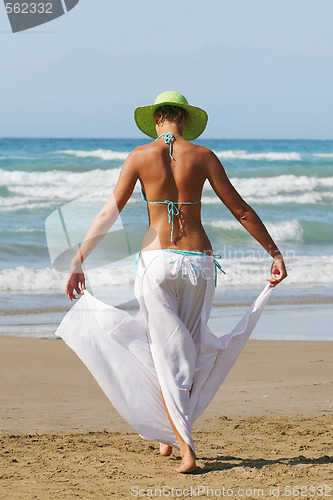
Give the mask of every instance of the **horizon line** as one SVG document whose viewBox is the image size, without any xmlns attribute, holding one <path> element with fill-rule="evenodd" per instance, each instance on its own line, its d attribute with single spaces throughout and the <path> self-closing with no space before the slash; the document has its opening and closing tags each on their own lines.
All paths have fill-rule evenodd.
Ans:
<svg viewBox="0 0 333 500">
<path fill-rule="evenodd" d="M 0 141 L 4 139 L 43 139 L 47 140 L 51 139 L 56 140 L 145 140 L 149 141 L 152 138 L 140 137 L 97 137 L 75 137 L 47 136 L 43 137 L 37 136 L 0 136 Z M 223 137 L 216 138 L 210 137 L 212 138 L 203 138 L 199 140 L 206 141 L 213 140 L 248 141 L 333 141 L 333 138 L 267 138 L 244 138 L 246 137 L 239 138 L 231 137 L 233 138 Z M 194 141 L 188 141 L 193 142 L 197 141 L 197 139 Z"/>
</svg>

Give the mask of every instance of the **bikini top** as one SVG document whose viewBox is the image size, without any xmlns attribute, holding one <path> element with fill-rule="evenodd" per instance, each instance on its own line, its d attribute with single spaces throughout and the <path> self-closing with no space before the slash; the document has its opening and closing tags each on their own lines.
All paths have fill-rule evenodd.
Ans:
<svg viewBox="0 0 333 500">
<path fill-rule="evenodd" d="M 174 216 L 178 216 L 180 212 L 177 205 L 190 205 L 197 204 L 201 202 L 201 200 L 193 202 L 174 202 L 169 200 L 159 201 L 151 201 L 147 200 L 145 193 L 141 186 L 141 195 L 146 203 L 155 204 L 163 204 L 167 205 L 168 215 L 168 223 L 171 224 L 171 236 L 170 240 L 172 243 L 173 239 L 174 221 Z M 173 160 L 172 151 L 172 139 L 175 137 L 182 137 L 180 136 L 174 135 L 170 133 L 166 133 L 159 136 L 156 140 L 161 139 L 159 138 L 164 137 L 165 143 L 170 145 L 169 155 Z"/>
</svg>

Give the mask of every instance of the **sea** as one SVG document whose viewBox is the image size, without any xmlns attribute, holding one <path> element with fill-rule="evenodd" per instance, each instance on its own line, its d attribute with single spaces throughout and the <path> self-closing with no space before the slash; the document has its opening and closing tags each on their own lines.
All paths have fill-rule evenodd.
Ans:
<svg viewBox="0 0 333 500">
<path fill-rule="evenodd" d="M 111 195 L 123 163 L 130 151 L 137 146 L 146 143 L 145 139 L 113 139 L 1 138 L 0 146 L 0 334 L 36 338 L 56 338 L 54 333 L 61 320 L 72 305 L 64 294 L 70 258 L 76 251 L 95 216 Z M 206 139 L 199 142 L 213 150 L 223 165 L 232 183 L 244 199 L 255 209 L 285 257 L 289 277 L 274 289 L 272 296 L 252 336 L 257 339 L 274 340 L 333 340 L 333 140 L 246 140 Z M 217 336 L 229 332 L 265 286 L 270 273 L 271 258 L 237 221 L 214 193 L 210 185 L 205 183 L 202 200 L 202 220 L 219 261 L 226 274 L 218 273 L 215 297 L 209 325 Z M 133 290 L 135 256 L 140 247 L 140 241 L 148 226 L 147 209 L 137 185 L 130 199 L 113 227 L 86 262 L 85 269 L 89 291 L 105 302 L 135 314 L 137 306 Z"/>
</svg>

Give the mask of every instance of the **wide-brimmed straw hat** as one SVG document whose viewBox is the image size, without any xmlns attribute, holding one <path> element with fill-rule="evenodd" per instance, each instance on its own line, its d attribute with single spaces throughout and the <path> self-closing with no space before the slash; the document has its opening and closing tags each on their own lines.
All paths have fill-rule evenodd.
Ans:
<svg viewBox="0 0 333 500">
<path fill-rule="evenodd" d="M 154 111 L 158 108 L 164 105 L 171 105 L 183 108 L 189 113 L 189 119 L 183 135 L 184 139 L 189 140 L 193 140 L 200 136 L 206 127 L 208 119 L 208 115 L 203 109 L 189 105 L 187 99 L 179 93 L 174 91 L 167 91 L 159 94 L 153 105 L 150 105 L 136 108 L 134 114 L 135 121 L 139 129 L 144 133 L 150 137 L 156 139 L 157 135 L 154 119 Z"/>
</svg>

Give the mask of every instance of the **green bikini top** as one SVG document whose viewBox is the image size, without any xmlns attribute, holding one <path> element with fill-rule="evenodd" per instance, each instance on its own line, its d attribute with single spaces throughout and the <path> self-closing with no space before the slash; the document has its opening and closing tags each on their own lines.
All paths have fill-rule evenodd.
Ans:
<svg viewBox="0 0 333 500">
<path fill-rule="evenodd" d="M 151 201 L 147 200 L 145 193 L 141 186 L 141 195 L 146 203 L 155 204 L 163 204 L 167 205 L 168 215 L 168 223 L 171 224 L 171 236 L 170 240 L 172 243 L 173 239 L 174 221 L 174 216 L 178 216 L 180 212 L 177 205 L 188 205 L 197 204 L 201 202 L 201 200 L 193 202 L 174 202 L 169 200 L 159 201 Z M 169 157 L 173 159 L 172 152 L 172 139 L 175 137 L 182 137 L 180 136 L 176 136 L 170 133 L 166 133 L 159 136 L 156 140 L 161 139 L 159 138 L 164 137 L 165 143 L 170 145 Z"/>
</svg>

